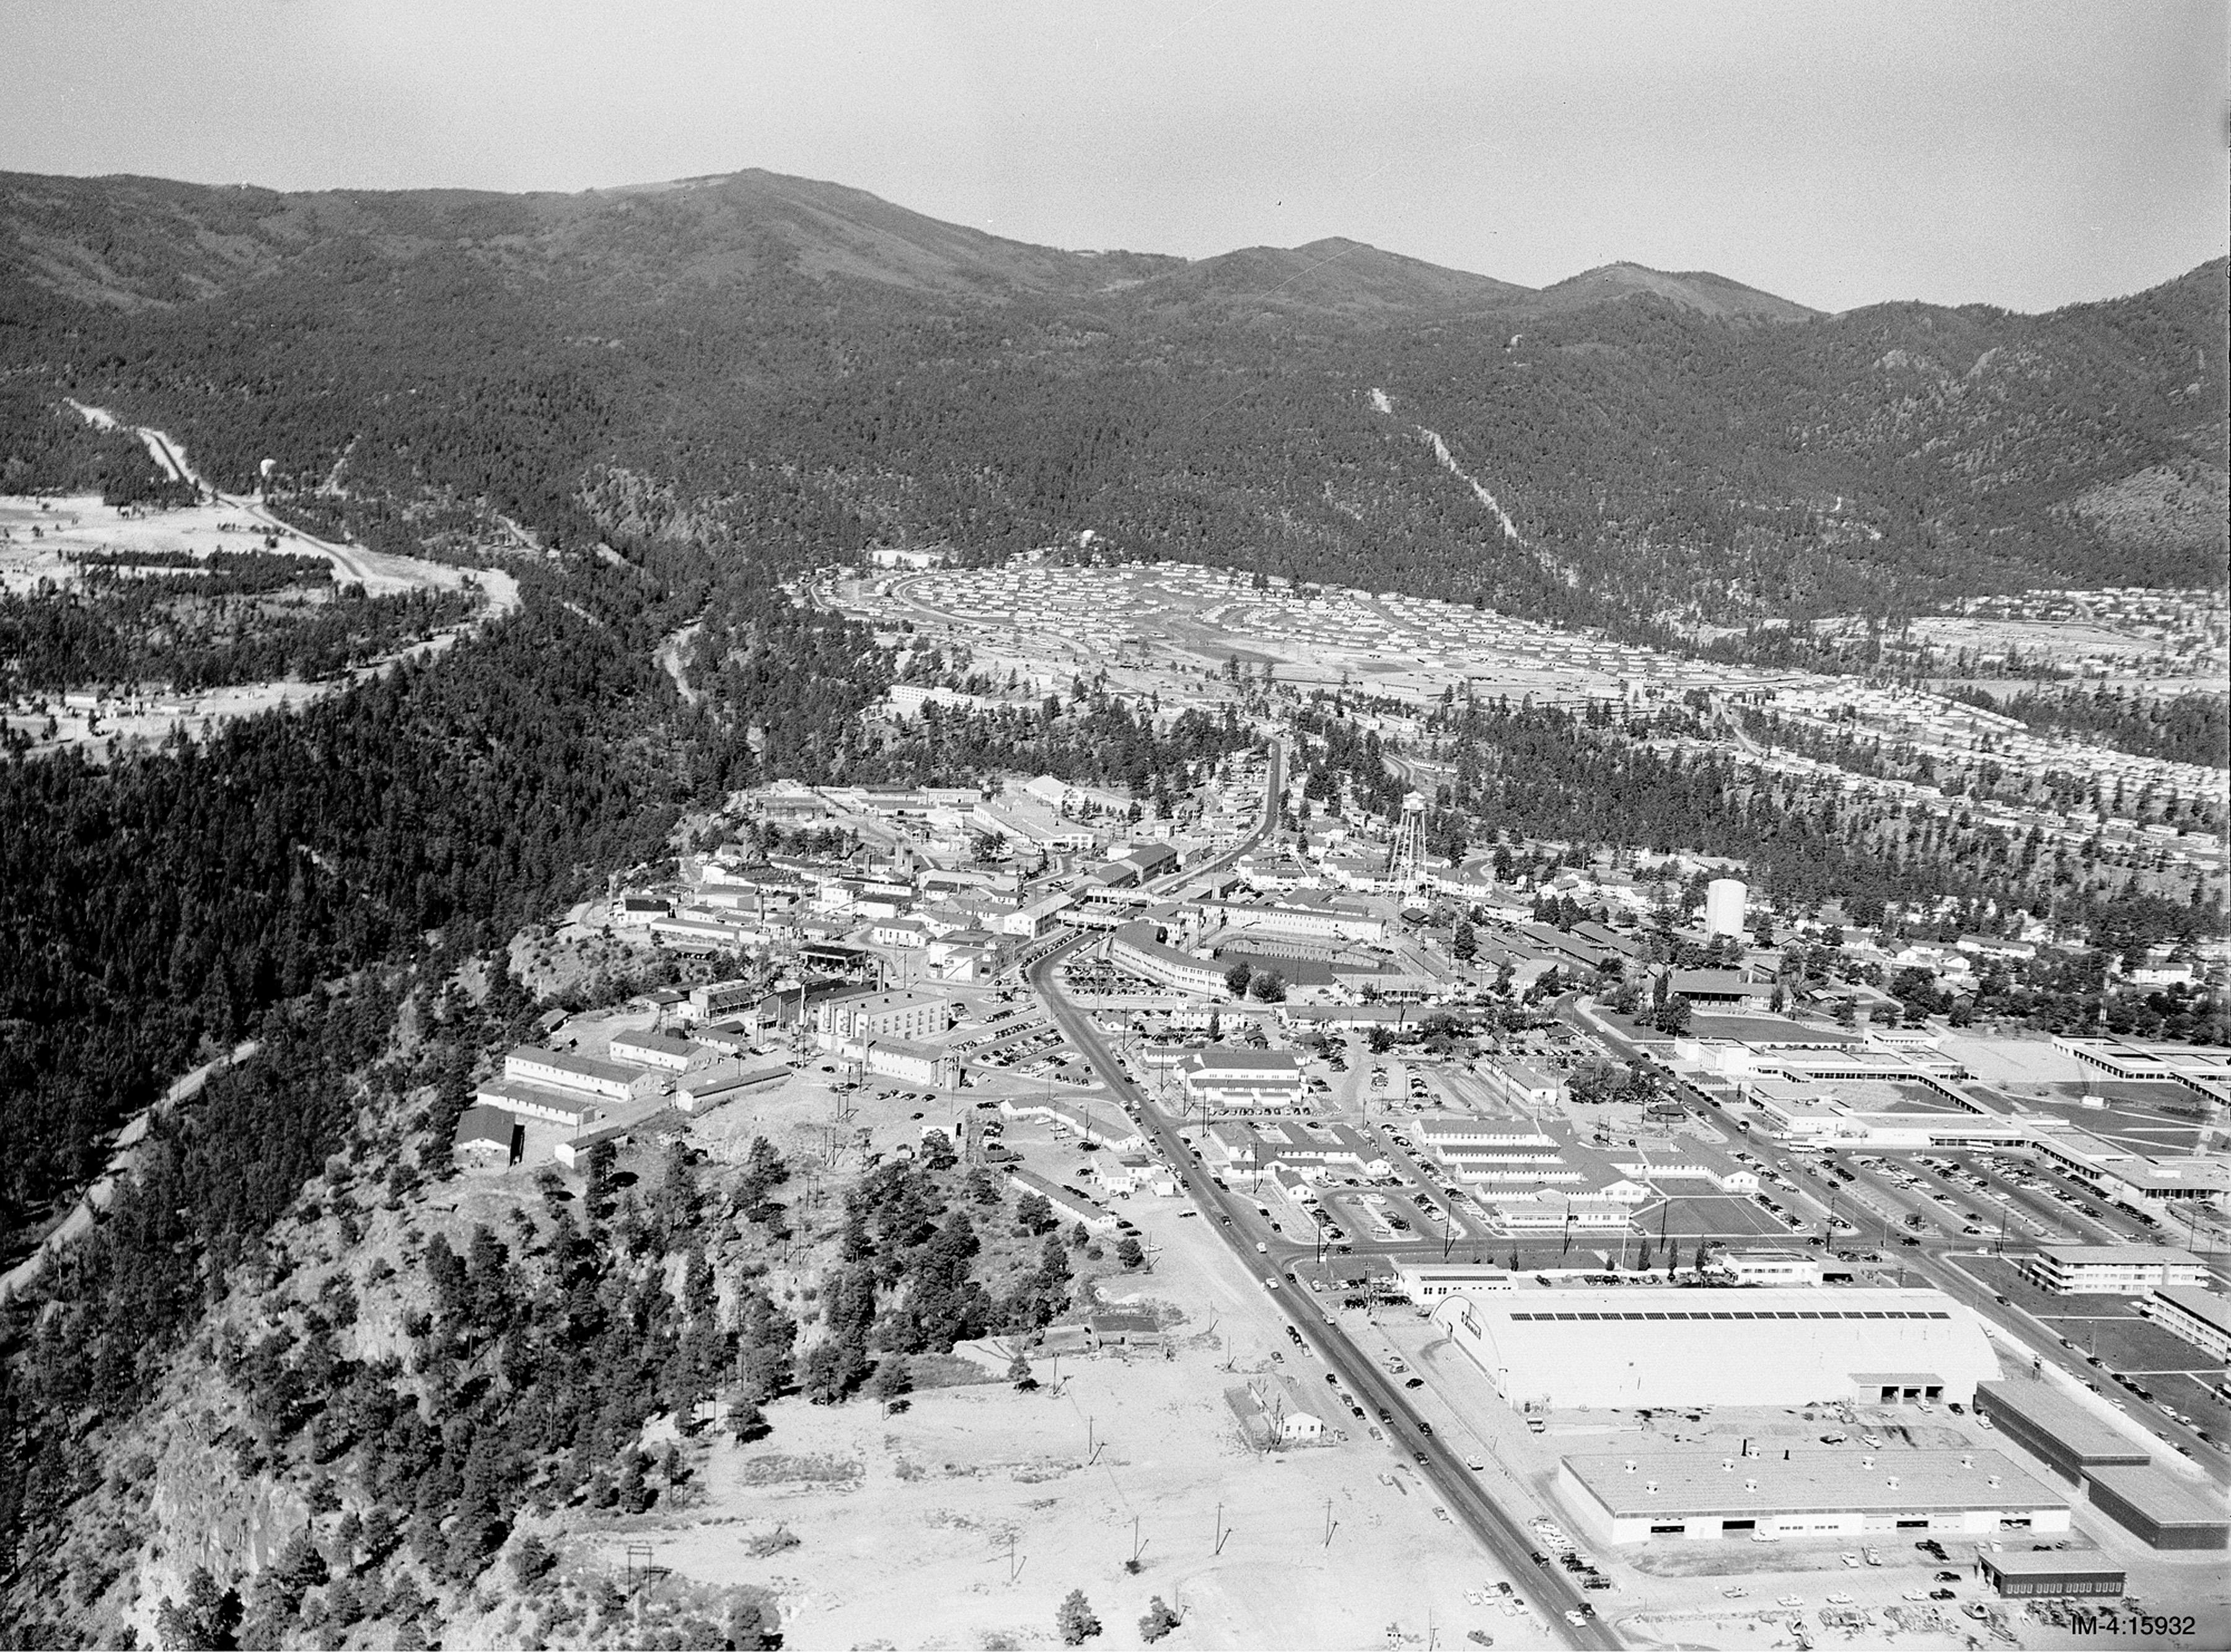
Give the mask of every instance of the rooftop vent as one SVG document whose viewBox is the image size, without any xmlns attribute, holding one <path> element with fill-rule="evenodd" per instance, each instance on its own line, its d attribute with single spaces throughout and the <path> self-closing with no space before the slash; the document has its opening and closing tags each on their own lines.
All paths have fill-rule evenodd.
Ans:
<svg viewBox="0 0 2231 1652">
<path fill-rule="evenodd" d="M 1731 1471 L 1735 1464 L 1735 1459 L 1731 1457 L 1723 1457 L 1722 1462 L 1723 1471 Z"/>
<path fill-rule="evenodd" d="M 1887 1478 L 1886 1483 L 1889 1489 L 1898 1489 L 1899 1483 L 1898 1476 L 1892 1475 Z"/>
<path fill-rule="evenodd" d="M 1862 1455 L 1862 1468 L 1871 1468 L 1874 1466 L 1875 1459 L 1872 1455 Z"/>
<path fill-rule="evenodd" d="M 1759 1487 L 1759 1481 L 1755 1478 L 1747 1478 L 1745 1483 L 1745 1490 L 1750 1492 L 1756 1492 Z"/>
<path fill-rule="evenodd" d="M 1633 1459 L 1626 1459 L 1624 1464 L 1625 1471 L 1630 1474 L 1637 1472 L 1638 1465 L 1636 1461 Z"/>
<path fill-rule="evenodd" d="M 1645 1493 L 1654 1494 L 1659 1491 L 1659 1482 L 1653 1479 L 1645 1481 Z"/>
<path fill-rule="evenodd" d="M 1988 1477 L 1987 1484 L 1989 1487 L 1995 1488 L 2001 1485 L 2001 1477 L 1995 1475 Z"/>
<path fill-rule="evenodd" d="M 1975 1462 L 1973 1454 L 1963 1454 L 1960 1462 L 1960 1466 L 1964 1468 L 1973 1468 Z"/>
</svg>

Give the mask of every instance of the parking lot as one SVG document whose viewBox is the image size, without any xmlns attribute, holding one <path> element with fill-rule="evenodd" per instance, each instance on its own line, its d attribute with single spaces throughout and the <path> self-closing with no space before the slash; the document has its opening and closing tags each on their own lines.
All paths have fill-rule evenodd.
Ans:
<svg viewBox="0 0 2231 1652">
<path fill-rule="evenodd" d="M 2036 1320 L 2090 1368 L 2089 1383 L 2102 1397 L 2142 1421 L 2161 1408 L 2212 1442 L 2231 1441 L 2231 1407 L 2216 1391 L 2225 1379 L 2223 1366 L 2139 1313 L 2135 1298 L 2101 1294 L 2054 1294 L 2033 1283 L 2012 1257 L 1982 1256 L 1954 1258 L 1955 1265 L 2005 1299 L 2008 1307 Z M 2147 1426 L 2172 1445 L 2177 1443 L 2148 1422 Z"/>
</svg>

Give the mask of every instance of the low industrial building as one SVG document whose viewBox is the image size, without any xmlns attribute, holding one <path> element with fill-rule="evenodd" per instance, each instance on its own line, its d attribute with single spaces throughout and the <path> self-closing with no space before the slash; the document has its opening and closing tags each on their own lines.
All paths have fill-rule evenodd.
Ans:
<svg viewBox="0 0 2231 1652">
<path fill-rule="evenodd" d="M 1088 1197 L 1029 1171 L 1016 1170 L 1008 1172 L 1008 1182 L 1018 1195 L 1037 1195 L 1046 1199 L 1055 1216 L 1064 1223 L 1078 1223 L 1093 1232 L 1113 1231 L 1118 1218 Z"/>
<path fill-rule="evenodd" d="M 738 1062 L 716 1062 L 683 1077 L 676 1087 L 676 1104 L 683 1113 L 698 1113 L 755 1092 L 777 1086 L 790 1076 L 792 1069 L 781 1063 L 752 1066 Z"/>
<path fill-rule="evenodd" d="M 2125 1591 L 2126 1572 L 2107 1562 L 2104 1556 L 2051 1550 L 1979 1550 L 1977 1559 L 1986 1581 L 2003 1598 L 2022 1598 L 2055 1597 L 2118 1597 Z"/>
<path fill-rule="evenodd" d="M 2161 1286 L 2195 1286 L 2206 1283 L 2210 1275 L 2205 1261 L 2192 1252 L 2142 1244 L 2086 1246 L 2047 1244 L 2024 1263 L 2024 1273 L 2042 1288 L 2059 1294 L 2080 1294 L 2142 1295 Z"/>
<path fill-rule="evenodd" d="M 1977 1383 L 1998 1378 L 1998 1362 L 1974 1313 L 1941 1292 L 1927 1289 L 1600 1287 L 1446 1297 L 1433 1315 L 1512 1406 L 1530 1410 L 1581 1407 L 1628 1408 L 1712 1404 L 1786 1406 L 1836 1401 L 1873 1404 L 1971 1400 Z"/>
<path fill-rule="evenodd" d="M 1300 1060 L 1291 1052 L 1207 1048 L 1190 1051 L 1175 1066 L 1187 1107 L 1204 1109 L 1256 1110 L 1300 1106 L 1306 1093 Z"/>
<path fill-rule="evenodd" d="M 2073 1482 L 2094 1467 L 2142 1466 L 2151 1460 L 2149 1449 L 2088 1409 L 2079 1399 L 2040 1377 L 1978 1383 L 1974 1399 L 1975 1410 L 2016 1444 Z"/>
<path fill-rule="evenodd" d="M 537 1047 L 519 1047 L 506 1055 L 504 1077 L 514 1081 L 559 1089 L 619 1103 L 656 1091 L 658 1081 L 640 1070 L 614 1062 Z"/>
<path fill-rule="evenodd" d="M 687 1014 L 696 1022 L 710 1021 L 747 1009 L 757 1002 L 763 990 L 754 979 L 735 979 L 700 984 L 689 989 Z"/>
<path fill-rule="evenodd" d="M 1415 1303 L 1437 1302 L 1448 1296 L 1510 1293 L 1517 1289 L 1517 1277 L 1504 1268 L 1486 1264 L 1459 1262 L 1396 1262 L 1394 1272 L 1401 1293 Z"/>
<path fill-rule="evenodd" d="M 1786 1249 L 1715 1250 L 1710 1258 L 1710 1266 L 1740 1285 L 1775 1286 L 1819 1285 L 1822 1281 L 1823 1264 L 1820 1253 Z"/>
<path fill-rule="evenodd" d="M 2117 1037 L 2094 1038 L 2059 1035 L 2053 1039 L 2053 1048 L 2115 1078 L 2132 1081 L 2174 1082 L 2217 1102 L 2231 1100 L 2231 1052 L 2222 1049 L 2166 1042 L 2147 1042 Z"/>
<path fill-rule="evenodd" d="M 2231 1313 L 2228 1313 L 2226 1298 L 2186 1283 L 2170 1283 L 2155 1287 L 2140 1306 L 2140 1311 L 2167 1331 L 2195 1346 L 2218 1362 L 2231 1357 Z"/>
<path fill-rule="evenodd" d="M 1669 1537 L 1699 1539 L 1943 1533 L 1976 1534 L 2066 1533 L 2071 1525 L 2071 1502 L 1994 1450 L 1892 1450 L 1877 1453 L 1814 1448 L 1748 1457 L 1697 1451 L 1576 1455 L 1562 1459 L 1558 1481 L 1561 1500 L 1596 1540 L 1620 1545 Z"/>
<path fill-rule="evenodd" d="M 2033 1145 L 2040 1158 L 2085 1184 L 2098 1195 L 2143 1210 L 2150 1204 L 2169 1205 L 2188 1201 L 2215 1201 L 2231 1195 L 2231 1162 L 2217 1155 L 2147 1155 L 2082 1130 L 2038 1130 L 2033 1131 Z"/>
<path fill-rule="evenodd" d="M 1006 1119 L 1041 1120 L 1073 1133 L 1079 1142 L 1122 1152 L 1145 1145 L 1146 1138 L 1136 1124 L 1122 1114 L 1096 1113 L 1077 1103 L 1044 1096 L 1003 1098 L 999 1109 Z"/>
<path fill-rule="evenodd" d="M 2231 1546 L 2231 1521 L 2220 1494 L 2203 1495 L 2199 1487 L 2150 1465 L 2100 1467 L 2086 1470 L 2086 1490 L 2092 1503 L 2151 1547 L 2157 1549 L 2221 1551 Z"/>
<path fill-rule="evenodd" d="M 574 1091 L 568 1091 L 505 1079 L 490 1079 L 477 1084 L 474 1094 L 475 1103 L 501 1110 L 521 1119 L 534 1119 L 556 1124 L 569 1132 L 577 1131 L 607 1116 L 616 1103 Z"/>
<path fill-rule="evenodd" d="M 677 1074 L 683 1072 L 705 1052 L 690 1041 L 653 1030 L 620 1032 L 614 1035 L 609 1043 L 609 1052 L 615 1062 L 663 1069 Z"/>
<path fill-rule="evenodd" d="M 1350 1126 L 1292 1119 L 1276 1122 L 1219 1121 L 1206 1133 L 1210 1158 L 1238 1175 L 1260 1175 L 1281 1170 L 1290 1171 L 1299 1183 L 1322 1184 L 1341 1172 L 1373 1178 L 1391 1174 L 1394 1167 L 1375 1139 Z"/>
</svg>

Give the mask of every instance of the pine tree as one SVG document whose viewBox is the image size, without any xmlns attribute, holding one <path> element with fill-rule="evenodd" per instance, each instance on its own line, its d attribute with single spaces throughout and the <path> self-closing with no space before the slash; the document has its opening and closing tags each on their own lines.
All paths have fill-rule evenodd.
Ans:
<svg viewBox="0 0 2231 1652">
<path fill-rule="evenodd" d="M 1100 1634 L 1103 1627 L 1080 1588 L 1071 1591 L 1062 1603 L 1057 1613 L 1056 1626 L 1064 1645 L 1077 1646 Z"/>
</svg>

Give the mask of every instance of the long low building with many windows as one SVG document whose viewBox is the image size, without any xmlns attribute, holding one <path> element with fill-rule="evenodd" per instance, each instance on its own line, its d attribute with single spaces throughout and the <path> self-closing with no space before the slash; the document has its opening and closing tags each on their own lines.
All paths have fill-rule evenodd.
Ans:
<svg viewBox="0 0 2231 1652">
<path fill-rule="evenodd" d="M 2231 1358 L 2231 1306 L 2222 1295 L 2185 1284 L 2171 1283 L 2155 1287 L 2139 1306 L 2144 1315 L 2218 1361 Z"/>
<path fill-rule="evenodd" d="M 2142 1244 L 2087 1246 L 2047 1244 L 2024 1262 L 2024 1271 L 2041 1287 L 2057 1294 L 2094 1294 L 2137 1296 L 2164 1285 L 2201 1285 L 2210 1277 L 2205 1261 L 2189 1251 Z"/>
<path fill-rule="evenodd" d="M 1831 1402 L 1971 1401 L 1977 1383 L 1998 1378 L 1998 1362 L 1974 1313 L 1943 1293 L 1930 1289 L 1766 1288 L 1635 1287 L 1535 1290 L 1444 1300 L 1432 1317 L 1484 1371 L 1508 1404 L 1528 1410 L 1723 1404 L 1783 1406 Z"/>
<path fill-rule="evenodd" d="M 1159 925 L 1143 920 L 1123 925 L 1114 931 L 1109 945 L 1109 957 L 1116 965 L 1157 984 L 1193 995 L 1219 999 L 1229 996 L 1225 970 L 1212 960 L 1171 947 L 1162 943 Z"/>
<path fill-rule="evenodd" d="M 1596 1540 L 1620 1545 L 1668 1537 L 1697 1539 L 1947 1533 L 1968 1535 L 2066 1533 L 2071 1526 L 2072 1502 L 1995 1450 L 1892 1449 L 1879 1452 L 1814 1448 L 1749 1457 L 1697 1451 L 1580 1455 L 1562 1459 L 1558 1483 L 1562 1500 Z"/>
</svg>

